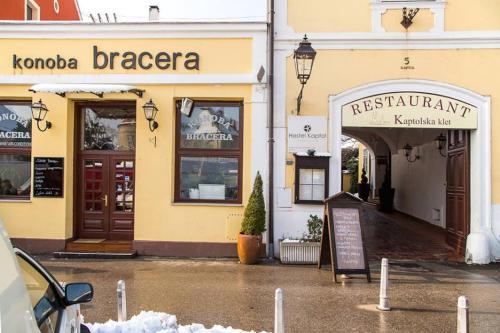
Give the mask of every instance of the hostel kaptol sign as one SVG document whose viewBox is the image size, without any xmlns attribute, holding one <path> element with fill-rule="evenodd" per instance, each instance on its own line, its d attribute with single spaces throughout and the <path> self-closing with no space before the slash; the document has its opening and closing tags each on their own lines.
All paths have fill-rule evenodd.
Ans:
<svg viewBox="0 0 500 333">
<path fill-rule="evenodd" d="M 176 70 L 182 66 L 187 70 L 199 70 L 200 66 L 200 55 L 196 52 L 190 51 L 185 53 L 179 52 L 171 52 L 163 51 L 155 53 L 145 51 L 136 53 L 132 51 L 118 52 L 114 51 L 108 52 L 99 50 L 98 46 L 94 45 L 92 50 L 93 60 L 93 69 L 118 69 L 118 68 L 130 70 L 140 69 L 147 70 L 152 68 L 156 68 L 162 70 Z M 78 59 L 73 57 L 67 58 L 58 54 L 52 57 L 23 57 L 13 53 L 12 58 L 12 63 L 13 69 L 78 69 Z"/>
<path fill-rule="evenodd" d="M 287 137 L 288 147 L 288 151 L 293 153 L 302 152 L 306 152 L 310 149 L 313 149 L 317 152 L 327 152 L 327 118 L 320 116 L 288 116 L 288 133 Z"/>
<path fill-rule="evenodd" d="M 346 127 L 378 127 L 401 128 L 436 128 L 459 129 L 473 129 L 477 128 L 477 107 L 453 98 L 434 94 L 418 92 L 396 92 L 376 95 L 357 100 L 347 104 L 342 107 L 342 125 Z"/>
</svg>

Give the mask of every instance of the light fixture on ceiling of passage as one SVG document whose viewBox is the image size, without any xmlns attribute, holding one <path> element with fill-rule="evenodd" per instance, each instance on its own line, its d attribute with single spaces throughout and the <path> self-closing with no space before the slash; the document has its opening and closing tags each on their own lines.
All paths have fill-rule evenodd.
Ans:
<svg viewBox="0 0 500 333">
<path fill-rule="evenodd" d="M 157 114 L 159 110 L 158 109 L 151 99 L 150 98 L 149 102 L 145 103 L 143 107 L 144 112 L 146 120 L 149 122 L 149 128 L 151 132 L 158 128 L 158 124 L 155 120 Z"/>
<path fill-rule="evenodd" d="M 297 78 L 301 85 L 301 89 L 299 94 L 297 98 L 297 114 L 300 114 L 300 109 L 303 91 L 305 85 L 310 78 L 314 62 L 316 55 L 316 51 L 312 48 L 311 44 L 308 39 L 306 34 L 303 39 L 299 44 L 298 48 L 294 50 L 294 55 L 295 67 Z"/>
<path fill-rule="evenodd" d="M 446 153 L 443 153 L 443 151 L 445 148 L 445 147 L 447 140 L 445 136 L 441 133 L 440 135 L 435 138 L 435 141 L 436 147 L 439 151 L 440 155 L 444 157 L 447 157 Z"/>
<path fill-rule="evenodd" d="M 412 159 L 412 155 L 413 147 L 409 144 L 408 143 L 403 147 L 404 153 L 405 151 L 405 156 L 408 162 L 412 163 L 420 159 L 420 156 L 417 154 L 414 155 Z"/>
<path fill-rule="evenodd" d="M 39 130 L 43 132 L 52 127 L 52 123 L 48 121 L 45 121 L 45 125 L 43 128 L 40 126 L 40 122 L 44 121 L 48 111 L 49 111 L 44 103 L 43 103 L 41 99 L 37 102 L 33 103 L 31 107 L 32 115 L 33 119 L 36 121 L 37 127 Z"/>
</svg>

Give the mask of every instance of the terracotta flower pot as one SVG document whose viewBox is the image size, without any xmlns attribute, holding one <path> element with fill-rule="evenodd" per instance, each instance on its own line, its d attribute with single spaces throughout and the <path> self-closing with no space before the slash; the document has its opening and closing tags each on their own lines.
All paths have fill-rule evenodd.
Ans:
<svg viewBox="0 0 500 333">
<path fill-rule="evenodd" d="M 248 235 L 239 233 L 238 237 L 237 250 L 240 261 L 240 263 L 249 265 L 257 263 L 259 259 L 261 251 L 262 241 L 262 235 Z"/>
</svg>

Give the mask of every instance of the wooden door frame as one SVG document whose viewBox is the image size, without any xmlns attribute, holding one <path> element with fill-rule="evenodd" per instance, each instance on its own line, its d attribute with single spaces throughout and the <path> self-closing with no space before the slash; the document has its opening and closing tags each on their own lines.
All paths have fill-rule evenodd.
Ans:
<svg viewBox="0 0 500 333">
<path fill-rule="evenodd" d="M 455 251 L 459 254 L 465 256 L 466 246 L 466 241 L 471 229 L 471 211 L 470 206 L 471 192 L 470 185 L 471 179 L 470 164 L 471 146 L 470 142 L 471 132 L 470 130 L 448 130 L 446 146 L 447 151 L 446 164 L 446 190 L 445 207 L 446 217 L 445 221 L 446 241 L 448 245 L 453 246 Z M 464 207 L 465 211 L 466 223 L 464 226 L 463 242 L 461 236 L 456 233 L 458 231 L 455 227 L 452 231 L 449 227 L 455 224 L 450 223 L 451 220 L 449 215 L 448 206 L 449 196 L 450 156 L 450 152 L 453 154 L 457 151 L 464 150 L 465 160 L 465 165 L 462 167 L 465 174 L 464 181 L 465 179 L 464 188 L 465 186 L 464 194 L 465 202 Z M 464 148 L 460 147 L 458 148 L 454 147 L 450 149 L 451 132 L 455 132 L 456 131 L 461 131 L 465 136 L 464 140 L 466 143 Z"/>
<path fill-rule="evenodd" d="M 134 100 L 121 100 L 117 101 L 75 101 L 73 107 L 74 113 L 73 130 L 74 128 L 73 147 L 73 226 L 73 235 L 71 239 L 79 239 L 78 229 L 79 217 L 80 215 L 78 199 L 79 191 L 79 187 L 82 181 L 80 178 L 78 173 L 81 147 L 82 139 L 82 111 L 84 107 L 99 106 L 115 107 L 126 106 L 133 106 L 136 112 L 136 120 L 137 118 L 137 102 Z M 135 188 L 135 168 L 136 152 L 134 149 L 134 186 Z M 135 214 L 134 215 L 134 231 L 131 235 L 134 240 L 135 230 Z M 135 212 L 135 201 L 136 197 L 134 188 L 134 214 Z M 123 152 L 116 151 L 117 154 L 123 154 Z M 111 154 L 116 152 L 107 152 Z M 137 141 L 137 134 L 136 136 L 136 143 Z"/>
</svg>

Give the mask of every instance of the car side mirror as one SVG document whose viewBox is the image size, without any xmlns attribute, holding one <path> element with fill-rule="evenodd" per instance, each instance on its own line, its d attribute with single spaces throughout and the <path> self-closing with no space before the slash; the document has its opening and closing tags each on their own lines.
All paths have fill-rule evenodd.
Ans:
<svg viewBox="0 0 500 333">
<path fill-rule="evenodd" d="M 87 283 L 70 283 L 65 286 L 65 299 L 68 305 L 90 302 L 93 298 L 93 288 L 91 284 Z"/>
</svg>

